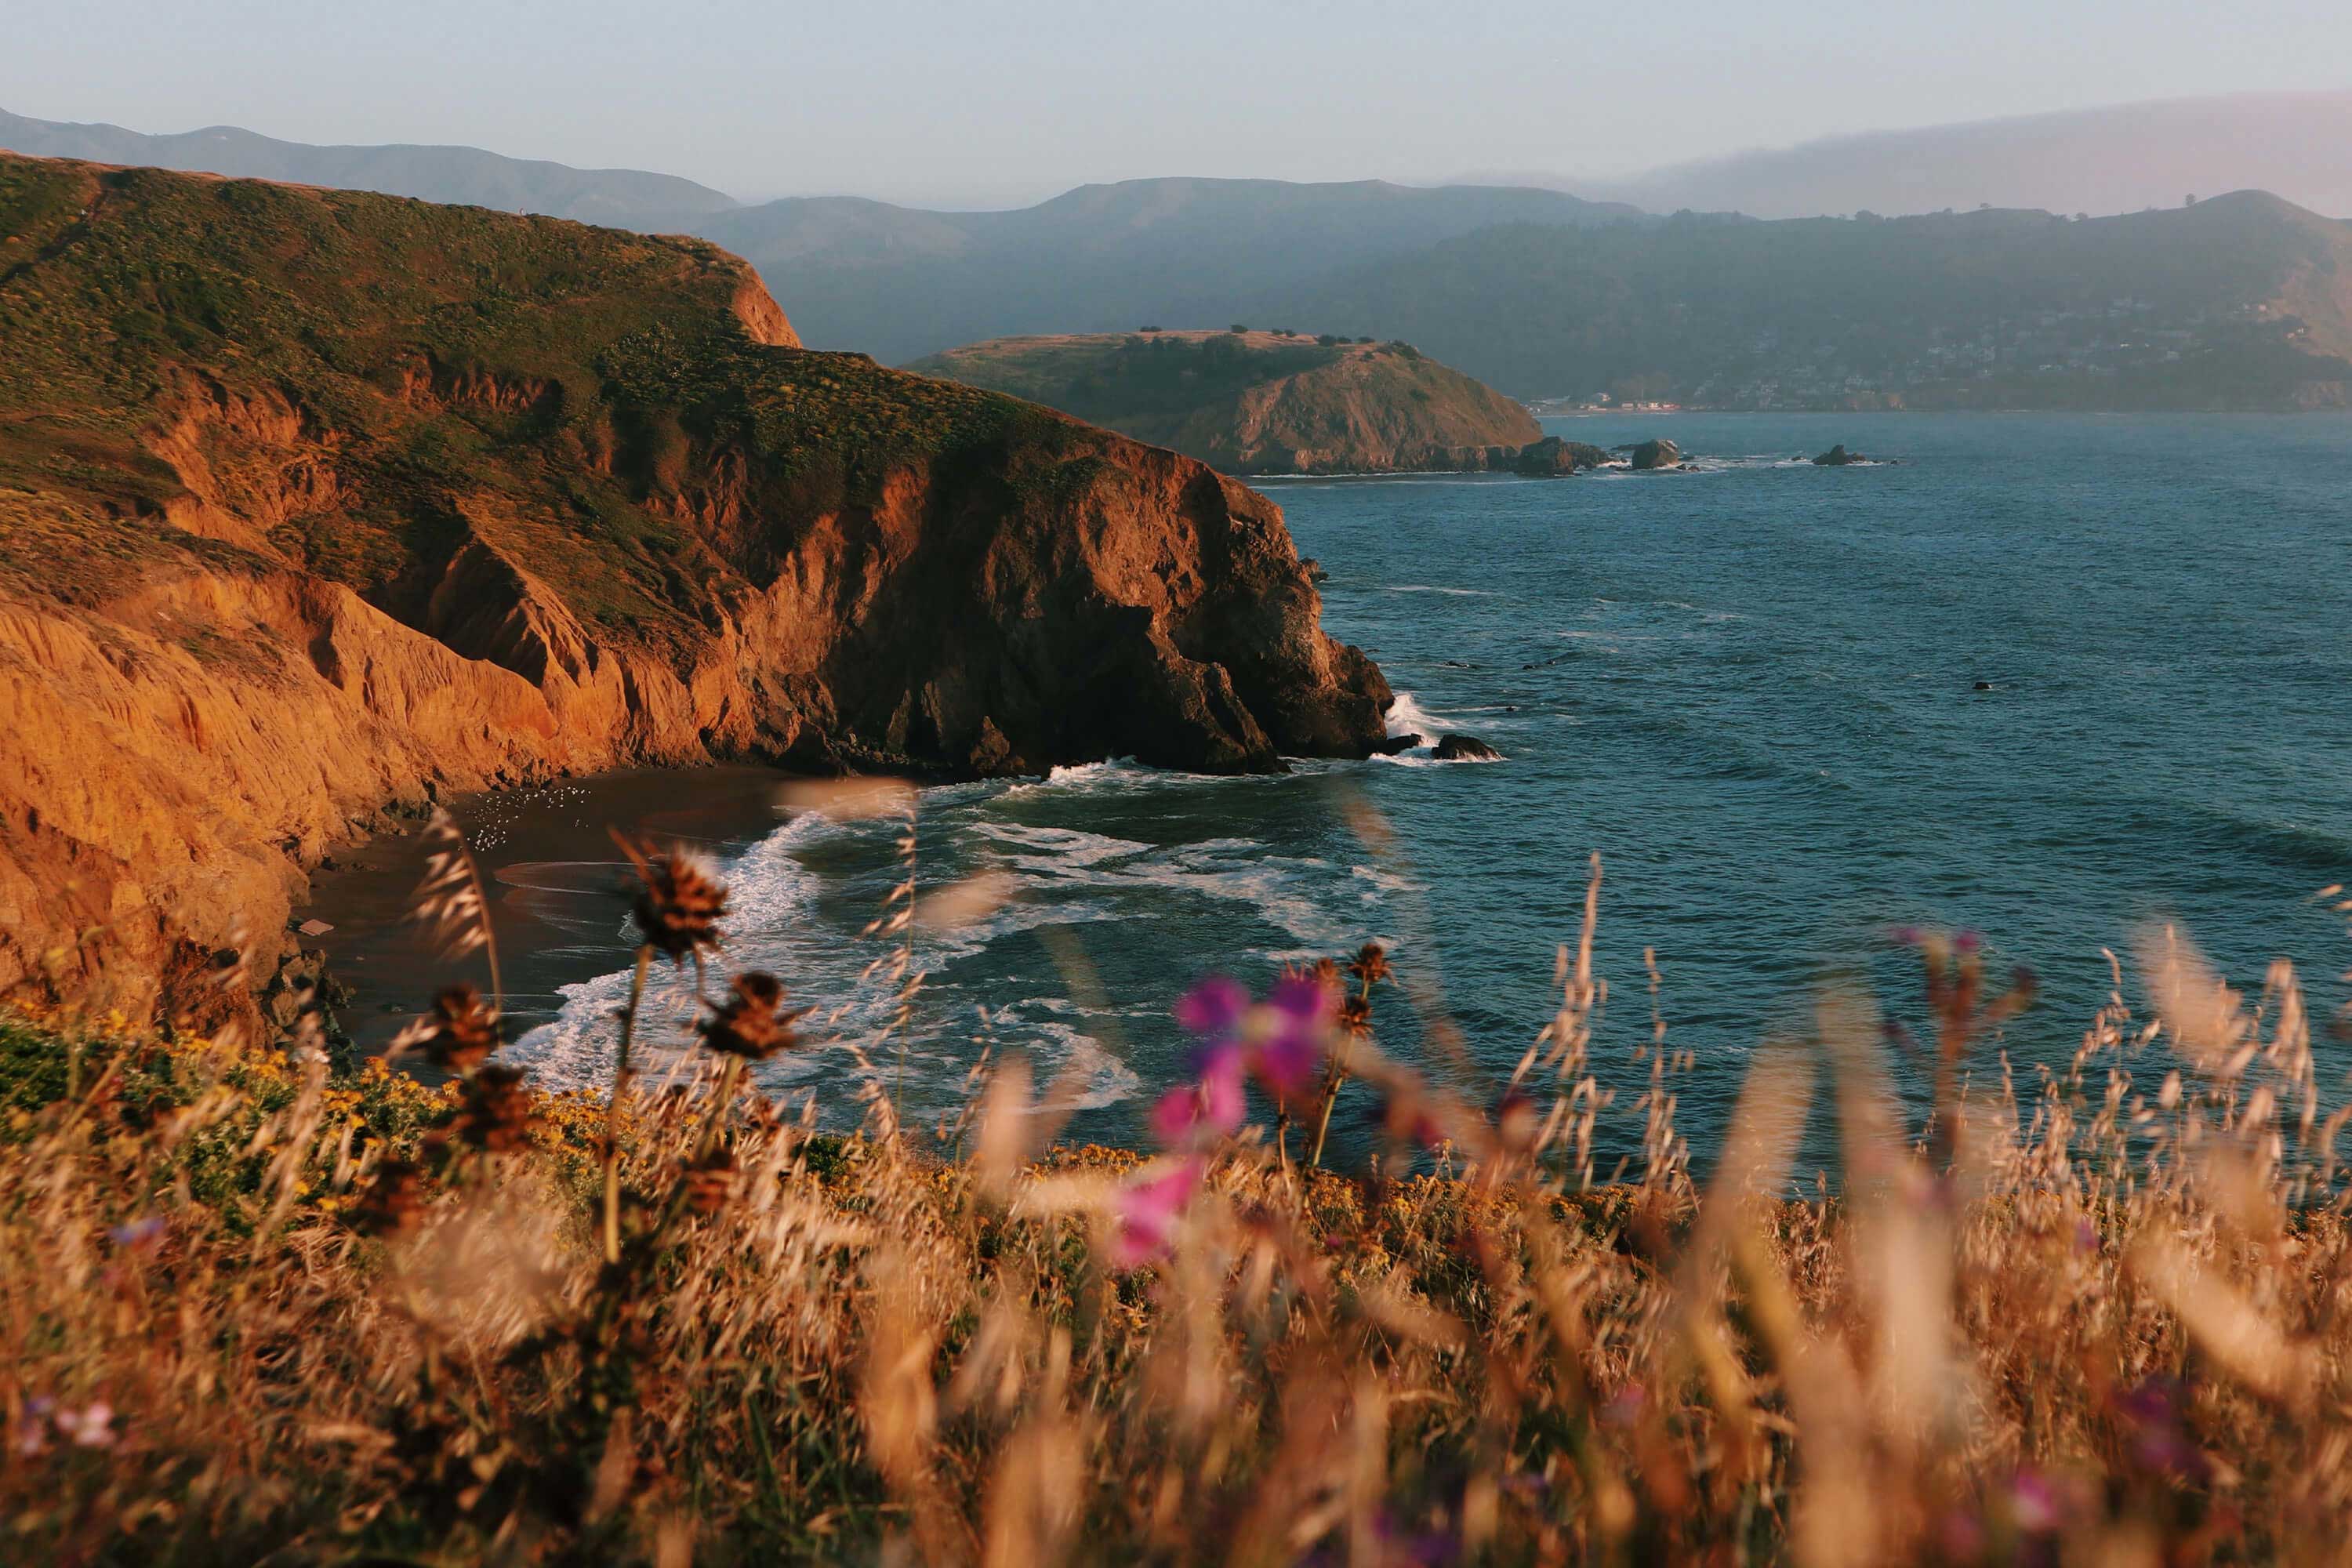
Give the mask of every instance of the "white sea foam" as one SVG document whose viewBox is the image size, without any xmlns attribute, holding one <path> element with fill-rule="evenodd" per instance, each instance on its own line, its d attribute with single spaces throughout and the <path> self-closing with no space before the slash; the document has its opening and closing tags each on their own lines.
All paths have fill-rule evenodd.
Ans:
<svg viewBox="0 0 2352 1568">
<path fill-rule="evenodd" d="M 1412 691 L 1400 690 L 1395 692 L 1387 714 L 1386 731 L 1391 736 L 1416 733 L 1433 740 L 1442 728 L 1441 721 L 1422 708 Z"/>
<path fill-rule="evenodd" d="M 1496 597 L 1500 595 L 1493 591 L 1426 584 L 1391 585 L 1384 591 L 1401 594 L 1432 594 L 1454 596 Z"/>
</svg>

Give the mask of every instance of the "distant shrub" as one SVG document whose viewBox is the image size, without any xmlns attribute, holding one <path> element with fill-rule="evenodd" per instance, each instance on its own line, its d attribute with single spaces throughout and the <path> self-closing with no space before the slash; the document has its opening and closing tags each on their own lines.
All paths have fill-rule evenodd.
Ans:
<svg viewBox="0 0 2352 1568">
<path fill-rule="evenodd" d="M 1230 331 L 1236 334 L 1244 334 L 1250 330 L 1245 324 L 1234 323 L 1228 328 Z"/>
<path fill-rule="evenodd" d="M 1366 335 L 1354 340 L 1360 344 L 1370 345 L 1374 344 L 1377 340 L 1371 336 Z"/>
<path fill-rule="evenodd" d="M 1139 329 L 1142 333 L 1149 334 L 1154 334 L 1161 332 L 1164 329 L 1158 325 L 1146 325 Z"/>
<path fill-rule="evenodd" d="M 1338 335 L 1328 333 L 1318 334 L 1316 341 L 1318 345 L 1326 348 L 1339 345 L 1347 341 Z"/>
</svg>

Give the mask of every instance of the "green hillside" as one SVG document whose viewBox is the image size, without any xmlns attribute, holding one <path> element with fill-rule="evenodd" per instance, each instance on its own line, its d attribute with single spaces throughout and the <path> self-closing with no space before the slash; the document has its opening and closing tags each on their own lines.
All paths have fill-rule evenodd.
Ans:
<svg viewBox="0 0 2352 1568">
<path fill-rule="evenodd" d="M 1486 467 L 1541 436 L 1525 407 L 1402 342 L 1364 343 L 1271 331 L 1163 331 L 1012 338 L 973 344 L 914 363 L 908 369 L 1030 399 L 1237 473 L 1364 472 Z"/>
<path fill-rule="evenodd" d="M 2269 407 L 2342 404 L 2352 369 L 2352 228 L 2256 192 L 2180 208 L 2083 221 L 2015 210 L 1764 223 L 1683 216 L 1655 226 L 1582 229 L 1502 226 L 1264 295 L 1252 309 L 1373 323 L 1518 396 L 1640 396 L 1724 406 L 1908 406 Z"/>
</svg>

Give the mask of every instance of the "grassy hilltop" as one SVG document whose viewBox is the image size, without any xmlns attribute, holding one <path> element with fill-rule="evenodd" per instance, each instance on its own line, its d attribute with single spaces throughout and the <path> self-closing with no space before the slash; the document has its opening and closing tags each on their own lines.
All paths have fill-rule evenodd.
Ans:
<svg viewBox="0 0 2352 1568">
<path fill-rule="evenodd" d="M 1399 342 L 1373 343 L 1245 329 L 1008 338 L 973 344 L 914 362 L 908 370 L 1021 396 L 1196 458 L 1230 473 L 1368 472 L 1486 467 L 1490 449 L 1516 449 L 1540 437 L 1540 429 L 1524 406 Z"/>
</svg>

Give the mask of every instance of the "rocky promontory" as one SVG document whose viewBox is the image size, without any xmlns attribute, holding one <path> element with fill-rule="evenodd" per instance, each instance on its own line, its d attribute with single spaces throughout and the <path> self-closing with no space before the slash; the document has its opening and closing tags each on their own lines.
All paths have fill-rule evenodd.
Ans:
<svg viewBox="0 0 2352 1568">
<path fill-rule="evenodd" d="M 785 316 L 742 262 L 710 245 L 366 195 L 0 156 L 0 701 L 12 732 L 0 758 L 0 995 L 249 1014 L 250 999 L 206 979 L 222 948 L 272 950 L 306 872 L 331 846 L 445 794 L 622 764 L 756 758 L 807 768 L 989 775 L 1118 755 L 1204 772 L 1275 768 L 1282 754 L 1363 755 L 1381 739 L 1387 689 L 1376 667 L 1319 629 L 1319 601 L 1276 505 L 1202 465 L 1013 400 L 799 348 Z"/>
<path fill-rule="evenodd" d="M 1024 397 L 1205 461 L 1229 474 L 1370 473 L 1517 468 L 1521 449 L 1539 440 L 1542 432 L 1524 405 L 1402 343 L 1357 342 L 1263 331 L 1230 330 L 1007 338 L 972 344 L 913 363 L 908 370 Z"/>
</svg>

